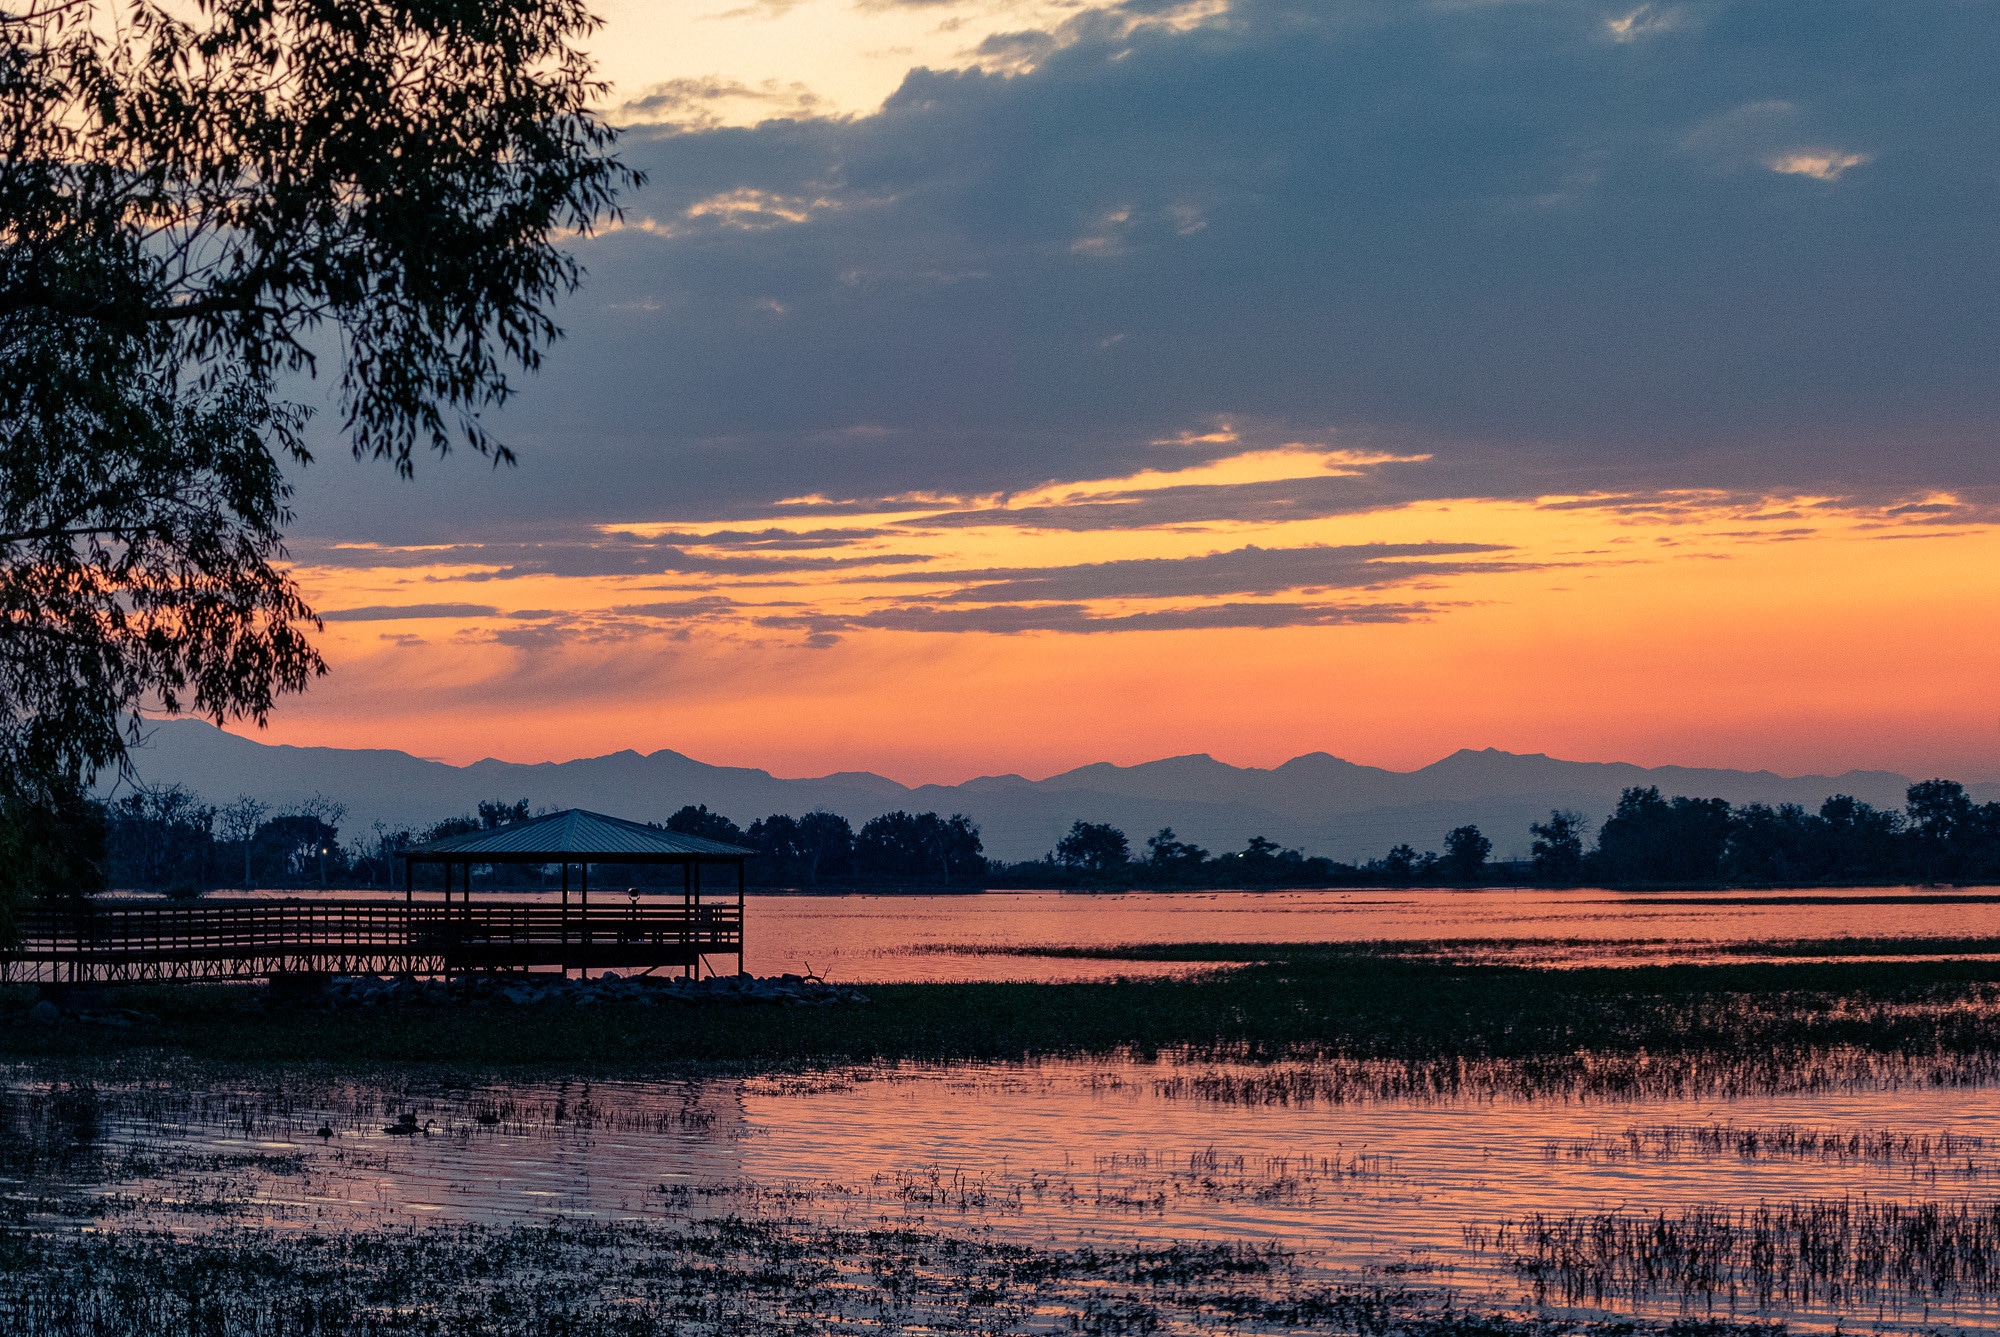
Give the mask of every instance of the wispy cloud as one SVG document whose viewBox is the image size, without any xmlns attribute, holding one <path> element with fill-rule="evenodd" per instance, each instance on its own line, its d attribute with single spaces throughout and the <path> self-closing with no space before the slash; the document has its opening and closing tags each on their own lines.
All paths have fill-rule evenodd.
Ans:
<svg viewBox="0 0 2000 1337">
<path fill-rule="evenodd" d="M 1823 148 L 1793 150 L 1775 155 L 1767 160 L 1767 165 L 1774 172 L 1784 175 L 1806 176 L 1819 181 L 1836 182 L 1850 169 L 1868 163 L 1872 159 L 1870 154 Z"/>
<path fill-rule="evenodd" d="M 330 622 L 350 622 L 486 618 L 500 616 L 499 610 L 490 606 L 462 603 L 429 603 L 405 605 L 377 605 L 328 610 L 320 613 L 322 620 Z"/>
<path fill-rule="evenodd" d="M 1423 543 L 1415 544 L 1371 544 L 1270 549 L 1253 546 L 1189 557 L 1130 559 L 1063 566 L 934 572 L 863 577 L 872 582 L 896 581 L 953 582 L 958 588 L 940 597 L 948 601 L 994 603 L 1048 600 L 1213 597 L 1301 590 L 1376 588 L 1480 570 L 1503 570 L 1512 564 L 1441 560 L 1450 557 L 1505 552 L 1504 545 L 1469 543 Z"/>
<path fill-rule="evenodd" d="M 1079 634 L 1296 628 L 1404 622 L 1430 615 L 1432 606 L 1419 603 L 1384 603 L 1349 605 L 1232 602 L 1209 605 L 1124 612 L 1099 612 L 1084 604 L 1007 605 L 970 609 L 907 605 L 854 615 L 773 615 L 757 619 L 760 627 L 805 629 L 821 636 L 865 630 L 947 634 L 1014 635 L 1033 632 Z"/>
</svg>

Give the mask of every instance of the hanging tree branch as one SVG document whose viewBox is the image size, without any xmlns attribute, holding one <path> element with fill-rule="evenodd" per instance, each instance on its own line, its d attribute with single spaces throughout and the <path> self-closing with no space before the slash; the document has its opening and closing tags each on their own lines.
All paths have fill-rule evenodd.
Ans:
<svg viewBox="0 0 2000 1337">
<path fill-rule="evenodd" d="M 36 0 L 0 12 L 0 791 L 0 799 L 70 790 L 123 759 L 141 710 L 263 720 L 276 699 L 326 671 L 309 638 L 320 626 L 285 566 L 282 534 L 291 517 L 285 467 L 306 463 L 305 411 L 276 394 L 280 375 L 316 372 L 321 330 L 338 336 L 340 419 L 351 450 L 409 475 L 420 448 L 511 458 L 480 418 L 511 395 L 510 369 L 533 370 L 559 331 L 550 309 L 583 275 L 558 242 L 616 215 L 616 192 L 639 179 L 609 155 L 614 133 L 588 110 L 601 91 L 577 45 L 597 24 L 578 0 L 197 0 L 193 6 Z"/>
</svg>

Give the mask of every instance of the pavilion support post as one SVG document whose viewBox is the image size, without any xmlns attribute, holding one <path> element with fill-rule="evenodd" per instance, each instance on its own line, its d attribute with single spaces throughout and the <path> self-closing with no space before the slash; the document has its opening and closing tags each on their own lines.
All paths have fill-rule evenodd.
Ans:
<svg viewBox="0 0 2000 1337">
<path fill-rule="evenodd" d="M 568 956 L 569 934 L 569 863 L 565 858 L 561 867 L 561 974 L 564 979 L 568 978 L 569 963 Z"/>
<path fill-rule="evenodd" d="M 443 966 L 444 979 L 448 990 L 451 979 L 451 939 L 452 927 L 450 913 L 452 875 L 452 862 L 446 858 L 440 865 L 443 877 L 444 897 L 443 911 L 438 924 L 438 937 Z"/>
<path fill-rule="evenodd" d="M 744 973 L 745 900 L 747 877 L 745 859 L 738 858 L 736 862 L 738 874 L 738 901 L 737 936 L 738 976 Z"/>
<path fill-rule="evenodd" d="M 471 911 L 471 875 L 472 863 L 469 859 L 465 865 L 462 898 L 462 943 L 471 942 L 473 935 L 473 919 Z M 476 968 L 468 966 L 468 975 Z M 469 991 L 466 1001 L 470 1002 Z"/>
<path fill-rule="evenodd" d="M 588 861 L 579 863 L 580 877 L 580 896 L 582 923 L 583 962 L 579 969 L 580 977 L 587 978 L 592 939 L 591 926 L 588 908 Z"/>
<path fill-rule="evenodd" d="M 414 974 L 413 916 L 414 860 L 405 856 L 405 883 L 406 897 L 403 927 L 404 974 Z"/>
<path fill-rule="evenodd" d="M 682 859 L 683 875 L 683 915 L 681 923 L 680 938 L 684 949 L 699 950 L 693 943 L 694 892 L 693 873 L 694 861 L 690 858 Z M 691 978 L 694 972 L 690 963 L 683 963 L 683 978 Z"/>
</svg>

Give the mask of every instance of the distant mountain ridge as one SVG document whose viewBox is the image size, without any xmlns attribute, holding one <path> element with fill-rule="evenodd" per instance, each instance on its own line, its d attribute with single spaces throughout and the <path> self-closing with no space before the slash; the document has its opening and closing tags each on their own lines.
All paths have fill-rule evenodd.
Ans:
<svg viewBox="0 0 2000 1337">
<path fill-rule="evenodd" d="M 482 799 L 527 799 L 537 807 L 582 807 L 629 819 L 660 821 L 686 803 L 704 803 L 744 825 L 763 815 L 827 808 L 859 824 L 893 809 L 965 812 L 980 823 L 989 856 L 1010 860 L 1036 858 L 1050 850 L 1075 819 L 1109 822 L 1128 832 L 1136 849 L 1161 826 L 1216 852 L 1238 848 L 1254 835 L 1342 860 L 1377 857 L 1399 841 L 1434 850 L 1452 826 L 1475 823 L 1494 840 L 1496 858 L 1526 852 L 1528 824 L 1560 806 L 1601 822 L 1625 786 L 1656 785 L 1665 793 L 1815 806 L 1831 793 L 1846 793 L 1883 807 L 1900 807 L 1910 778 L 1886 771 L 1850 771 L 1838 776 L 1783 777 L 1772 772 L 1564 761 L 1543 755 L 1464 749 L 1416 771 L 1399 772 L 1352 763 L 1323 752 L 1307 753 L 1271 769 L 1234 767 L 1199 753 L 1128 766 L 1097 762 L 1037 781 L 1013 774 L 979 777 L 957 785 L 908 786 L 866 771 L 790 780 L 756 768 L 714 766 L 667 749 L 644 755 L 632 750 L 563 762 L 513 763 L 489 759 L 458 767 L 398 751 L 263 744 L 191 719 L 159 722 L 133 760 L 143 783 L 180 783 L 218 805 L 243 792 L 282 806 L 321 793 L 348 805 L 343 831 L 422 826 L 469 811 Z M 2000 797 L 2000 785 L 1976 785 L 1975 797 Z"/>
</svg>

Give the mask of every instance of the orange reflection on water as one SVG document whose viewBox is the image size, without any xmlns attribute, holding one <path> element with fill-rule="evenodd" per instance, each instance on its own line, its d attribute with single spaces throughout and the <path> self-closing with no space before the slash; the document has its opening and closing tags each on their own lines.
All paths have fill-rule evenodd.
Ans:
<svg viewBox="0 0 2000 1337">
<path fill-rule="evenodd" d="M 1008 953 L 1048 947 L 1109 948 L 1136 944 L 1223 943 L 1503 942 L 1491 955 L 1565 965 L 1704 959 L 1726 944 L 1845 938 L 2000 937 L 2000 894 L 1907 888 L 1698 894 L 1631 894 L 1594 889 L 1414 889 L 1086 894 L 995 892 L 963 896 L 853 895 L 834 897 L 751 897 L 746 930 L 746 966 L 758 975 L 811 969 L 839 981 L 1053 980 L 1153 973 L 1174 967 L 1163 963 L 1080 960 Z"/>
<path fill-rule="evenodd" d="M 971 1233 L 1036 1247 L 1161 1246 L 1177 1241 L 1271 1242 L 1298 1254 L 1300 1285 L 1365 1281 L 1385 1270 L 1458 1289 L 1469 1303 L 1522 1304 L 1525 1292 L 1503 1256 L 1476 1243 L 1485 1231 L 1533 1213 L 1741 1208 L 1806 1199 L 1944 1200 L 1991 1195 L 2000 1178 L 2000 1090 L 1926 1086 L 1728 1099 L 1366 1101 L 1342 1105 L 1220 1104 L 1175 1094 L 1217 1065 L 1108 1059 L 1019 1065 L 899 1066 L 708 1082 L 529 1083 L 488 1089 L 353 1088 L 330 1094 L 331 1115 L 298 1103 L 280 1123 L 241 1127 L 224 1092 L 209 1122 L 167 1116 L 109 1118 L 104 1136 L 150 1148 L 142 1164 L 171 1143 L 205 1167 L 198 1183 L 155 1180 L 109 1185 L 118 1203 L 100 1223 L 198 1230 L 244 1224 L 325 1231 L 433 1221 L 632 1220 L 663 1223 L 728 1214 L 781 1216 L 797 1225 Z M 1856 1317 L 1838 1304 L 1755 1311 L 1813 1329 Z M 1979 1299 L 1933 1302 L 1931 1320 L 1987 1323 L 2000 1315 Z M 214 1200 L 221 1165 L 245 1164 L 245 1153 L 279 1158 L 268 1171 L 250 1163 L 223 1202 Z M 382 1123 L 397 1108 L 415 1112 L 432 1136 L 394 1136 Z M 1671 1317 L 1674 1301 L 1605 1306 Z M 497 1107 L 508 1113 L 490 1126 L 476 1116 Z"/>
</svg>

